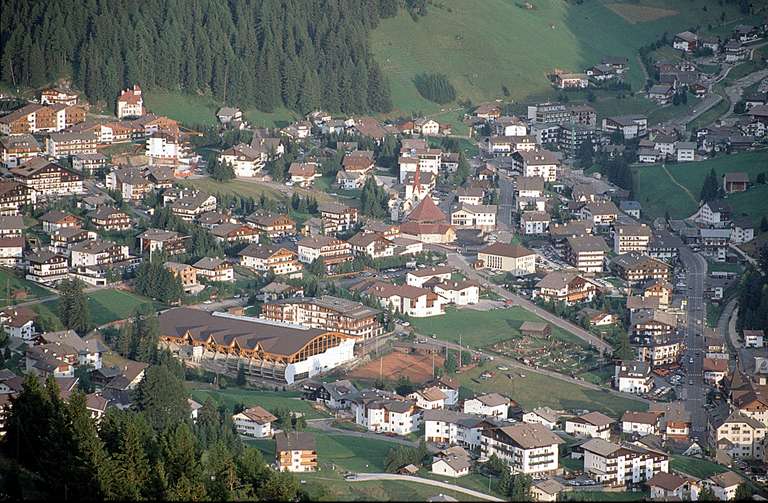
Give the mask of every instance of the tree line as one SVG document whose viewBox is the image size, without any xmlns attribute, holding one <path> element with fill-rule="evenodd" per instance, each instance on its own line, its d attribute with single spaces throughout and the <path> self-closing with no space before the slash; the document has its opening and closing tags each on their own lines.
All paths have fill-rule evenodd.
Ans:
<svg viewBox="0 0 768 503">
<path fill-rule="evenodd" d="M 129 0 L 102 0 L 80 1 L 8 0 L 0 3 L 0 81 L 15 87 L 41 87 L 62 78 L 69 78 L 92 102 L 113 104 L 121 89 L 138 82 L 142 87 L 211 95 L 221 102 L 256 107 L 267 112 L 282 106 L 304 113 L 319 107 L 340 112 L 390 111 L 391 101 L 388 82 L 369 49 L 369 34 L 382 17 L 394 16 L 402 2 L 395 0 L 246 0 L 152 0 L 140 2 Z"/>
</svg>

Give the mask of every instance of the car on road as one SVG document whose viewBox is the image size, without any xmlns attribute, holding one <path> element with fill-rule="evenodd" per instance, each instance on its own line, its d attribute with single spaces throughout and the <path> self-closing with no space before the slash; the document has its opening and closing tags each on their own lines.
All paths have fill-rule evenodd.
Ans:
<svg viewBox="0 0 768 503">
<path fill-rule="evenodd" d="M 404 321 L 400 324 L 405 327 L 409 327 L 410 326 L 410 322 L 406 321 Z"/>
<path fill-rule="evenodd" d="M 689 385 L 693 385 L 693 380 L 691 379 L 689 379 L 688 383 Z"/>
<path fill-rule="evenodd" d="M 695 358 L 691 357 L 689 359 L 689 364 L 693 364 L 694 363 L 694 359 Z"/>
<path fill-rule="evenodd" d="M 509 367 L 501 365 L 497 366 L 497 369 L 501 371 L 508 371 L 509 369 Z"/>
<path fill-rule="evenodd" d="M 207 305 L 212 304 L 212 301 L 210 300 L 206 300 L 202 303 Z"/>
</svg>

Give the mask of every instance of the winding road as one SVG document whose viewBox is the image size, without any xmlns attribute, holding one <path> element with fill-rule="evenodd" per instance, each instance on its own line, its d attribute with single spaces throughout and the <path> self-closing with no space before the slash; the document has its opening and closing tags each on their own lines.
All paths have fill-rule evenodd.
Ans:
<svg viewBox="0 0 768 503">
<path fill-rule="evenodd" d="M 505 500 L 493 496 L 456 485 L 419 477 L 384 473 L 361 473 L 352 478 L 346 480 L 352 482 L 378 481 L 382 480 L 399 481 L 417 483 L 438 487 L 456 492 L 460 492 L 480 499 L 488 501 L 501 502 Z"/>
</svg>

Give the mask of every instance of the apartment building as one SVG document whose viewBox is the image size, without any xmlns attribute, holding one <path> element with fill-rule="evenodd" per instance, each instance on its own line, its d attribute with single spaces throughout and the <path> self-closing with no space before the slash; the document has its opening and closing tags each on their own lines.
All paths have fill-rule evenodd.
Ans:
<svg viewBox="0 0 768 503">
<path fill-rule="evenodd" d="M 72 267 L 82 267 L 107 265 L 125 261 L 129 258 L 129 250 L 128 246 L 122 245 L 109 241 L 97 240 L 79 242 L 71 247 L 71 254 L 70 259 Z"/>
<path fill-rule="evenodd" d="M 371 392 L 363 392 L 358 396 L 351 399 L 351 411 L 355 417 L 355 422 L 373 432 L 388 433 L 404 436 L 417 431 L 421 425 L 422 419 L 422 411 L 413 401 L 405 400 L 400 397 L 375 390 Z"/>
<path fill-rule="evenodd" d="M 46 139 L 46 151 L 48 156 L 58 159 L 76 155 L 89 154 L 97 154 L 98 137 L 94 133 L 84 132 L 62 132 L 60 133 L 51 133 Z"/>
<path fill-rule="evenodd" d="M 548 233 L 551 220 L 550 216 L 547 212 L 541 211 L 524 211 L 520 218 L 520 229 L 522 234 L 527 235 L 542 235 Z"/>
<path fill-rule="evenodd" d="M 652 236 L 652 230 L 645 224 L 637 225 L 617 225 L 614 229 L 614 253 L 621 254 L 632 252 L 647 253 Z"/>
<path fill-rule="evenodd" d="M 34 190 L 19 182 L 12 180 L 4 180 L 0 182 L 0 215 L 6 216 L 11 215 L 17 215 L 21 214 L 22 207 L 26 205 L 34 205 L 37 199 Z"/>
<path fill-rule="evenodd" d="M 308 327 L 340 332 L 364 339 L 378 336 L 383 333 L 384 328 L 379 321 L 378 317 L 381 311 L 368 307 L 359 302 L 326 295 L 319 297 L 303 298 L 305 297 L 282 299 L 266 303 L 262 307 L 261 318 L 274 321 L 297 324 Z"/>
<path fill-rule="evenodd" d="M 328 203 L 320 205 L 319 209 L 321 214 L 322 234 L 328 236 L 334 236 L 339 233 L 345 233 L 353 230 L 359 222 L 359 213 L 357 208 L 347 206 L 337 203 Z"/>
<path fill-rule="evenodd" d="M 298 254 L 290 249 L 276 245 L 268 245 L 252 244 L 239 252 L 240 260 L 240 264 L 244 267 L 259 271 L 270 271 L 276 275 L 280 275 L 293 274 L 299 272 L 303 269 L 303 265 L 298 259 Z"/>
<path fill-rule="evenodd" d="M 59 196 L 83 193 L 83 178 L 81 174 L 37 156 L 18 167 L 9 170 L 15 180 L 36 192 L 38 196 Z"/>
<path fill-rule="evenodd" d="M 666 263 L 660 260 L 635 252 L 631 252 L 616 256 L 611 261 L 611 267 L 619 277 L 630 283 L 638 283 L 653 280 L 668 280 L 671 267 Z"/>
<path fill-rule="evenodd" d="M 631 444 L 615 444 L 600 438 L 593 438 L 582 445 L 584 460 L 584 472 L 600 483 L 612 486 L 624 486 L 646 482 L 659 473 L 665 473 L 669 471 L 669 456 L 663 452 L 647 450 Z"/>
<path fill-rule="evenodd" d="M 186 252 L 187 241 L 189 240 L 189 236 L 184 236 L 177 232 L 160 229 L 149 229 L 138 236 L 139 242 L 139 247 L 142 253 L 147 253 L 151 257 L 153 253 L 161 253 L 170 256 L 182 254 Z"/>
<path fill-rule="evenodd" d="M 229 283 L 234 282 L 234 269 L 232 265 L 224 259 L 213 257 L 204 257 L 193 264 L 198 278 L 202 277 L 211 282 L 222 282 Z"/>
<path fill-rule="evenodd" d="M 240 435 L 252 438 L 271 438 L 273 433 L 272 424 L 278 418 L 260 406 L 254 406 L 246 409 L 239 413 L 233 415 L 232 420 L 236 431 Z"/>
<path fill-rule="evenodd" d="M 376 298 L 383 307 L 392 309 L 395 313 L 402 313 L 412 317 L 429 317 L 444 314 L 445 300 L 429 289 L 416 287 L 408 285 L 395 285 L 378 281 L 371 283 L 353 286 L 353 289 L 362 293 Z"/>
<path fill-rule="evenodd" d="M 463 407 L 464 413 L 472 414 L 504 420 L 508 418 L 510 405 L 512 404 L 512 399 L 497 393 L 488 394 L 465 400 Z"/>
<path fill-rule="evenodd" d="M 734 411 L 730 416 L 720 422 L 711 425 L 713 439 L 718 449 L 723 449 L 731 458 L 765 460 L 766 432 L 768 428 L 765 424 L 738 411 Z"/>
<path fill-rule="evenodd" d="M 569 263 L 576 267 L 576 269 L 582 272 L 593 273 L 599 273 L 604 271 L 604 267 L 607 249 L 607 245 L 603 239 L 597 236 L 587 235 L 582 236 L 568 237 L 566 240 L 566 257 Z"/>
<path fill-rule="evenodd" d="M 394 256 L 396 248 L 395 243 L 383 235 L 375 232 L 360 232 L 353 236 L 347 240 L 351 247 L 354 255 L 366 255 L 371 258 L 375 259 Z"/>
<path fill-rule="evenodd" d="M 616 365 L 614 376 L 614 385 L 619 391 L 629 393 L 638 394 L 642 395 L 648 393 L 653 387 L 653 379 L 650 366 L 647 362 L 637 361 L 627 361 Z"/>
<path fill-rule="evenodd" d="M 441 443 L 452 445 L 456 445 L 474 450 L 480 448 L 483 428 L 495 426 L 493 422 L 475 415 L 450 410 L 436 409 L 430 409 L 422 412 L 422 419 L 424 426 L 424 438 L 426 442 Z"/>
<path fill-rule="evenodd" d="M 483 430 L 481 441 L 481 456 L 488 458 L 494 454 L 508 464 L 512 474 L 526 474 L 538 478 L 554 472 L 558 469 L 559 451 L 559 445 L 565 443 L 560 437 L 542 425 L 521 423 L 508 426 L 487 428 Z"/>
<path fill-rule="evenodd" d="M 298 242 L 298 249 L 299 261 L 309 265 L 316 260 L 321 259 L 327 268 L 328 267 L 352 260 L 352 252 L 350 244 L 344 241 L 327 236 L 317 236 L 313 237 L 307 237 Z"/>
<path fill-rule="evenodd" d="M 109 206 L 101 206 L 87 215 L 96 229 L 109 232 L 120 231 L 125 231 L 131 229 L 133 225 L 130 215 L 122 210 Z"/>
</svg>

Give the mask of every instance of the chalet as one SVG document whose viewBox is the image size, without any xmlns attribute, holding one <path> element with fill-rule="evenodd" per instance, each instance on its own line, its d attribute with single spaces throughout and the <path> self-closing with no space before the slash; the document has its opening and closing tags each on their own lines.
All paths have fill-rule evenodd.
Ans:
<svg viewBox="0 0 768 503">
<path fill-rule="evenodd" d="M 42 250 L 26 256 L 27 268 L 26 279 L 44 284 L 52 284 L 67 277 L 68 269 L 68 261 L 67 257 L 46 250 Z"/>
<path fill-rule="evenodd" d="M 596 438 L 600 438 L 604 440 L 609 440 L 611 436 L 611 431 L 613 426 L 617 421 L 599 412 L 590 412 L 582 415 L 569 418 L 565 420 L 564 431 L 577 437 Z"/>
<path fill-rule="evenodd" d="M 479 105 L 472 113 L 473 116 L 482 119 L 489 119 L 493 120 L 497 119 L 501 117 L 501 108 L 498 104 L 492 103 L 488 103 Z"/>
<path fill-rule="evenodd" d="M 42 223 L 43 230 L 50 234 L 58 230 L 63 228 L 80 227 L 82 224 L 82 219 L 76 216 L 60 210 L 52 210 L 42 215 L 39 219 Z"/>
<path fill-rule="evenodd" d="M 30 134 L 20 134 L 22 135 L 0 137 L 0 161 L 5 168 L 14 168 L 35 157 L 42 155 L 42 151 L 40 146 L 36 139 Z"/>
<path fill-rule="evenodd" d="M 60 133 L 50 133 L 46 139 L 46 151 L 48 156 L 55 158 L 63 158 L 75 155 L 86 154 L 97 154 L 96 148 L 98 143 L 98 139 L 96 135 L 92 133 L 62 132 Z"/>
<path fill-rule="evenodd" d="M 132 167 L 127 167 L 123 168 L 117 168 L 112 170 L 106 175 L 105 182 L 107 188 L 119 192 L 124 200 L 129 201 L 139 201 L 148 193 L 152 190 L 152 183 L 144 177 L 140 169 Z"/>
<path fill-rule="evenodd" d="M 651 280 L 668 280 L 671 267 L 663 261 L 635 252 L 630 252 L 614 257 L 611 261 L 611 266 L 618 276 L 631 283 L 636 283 Z"/>
<path fill-rule="evenodd" d="M 240 264 L 244 267 L 258 271 L 270 271 L 276 275 L 293 274 L 301 271 L 303 267 L 301 263 L 298 259 L 298 254 L 290 249 L 276 245 L 262 245 L 252 244 L 239 252 L 240 260 Z"/>
<path fill-rule="evenodd" d="M 729 172 L 724 175 L 723 180 L 723 189 L 725 193 L 743 192 L 746 191 L 750 182 L 748 174 L 744 172 Z"/>
<path fill-rule="evenodd" d="M 271 438 L 273 433 L 272 424 L 278 418 L 260 406 L 252 406 L 232 416 L 232 421 L 237 432 L 240 435 L 253 438 Z"/>
<path fill-rule="evenodd" d="M 23 184 L 13 180 L 0 180 L 0 215 L 17 215 L 21 214 L 22 207 L 26 205 L 33 204 L 37 201 L 37 195 L 35 191 Z"/>
<path fill-rule="evenodd" d="M 613 202 L 609 201 L 597 201 L 595 202 L 589 202 L 581 208 L 580 213 L 582 219 L 587 220 L 594 226 L 598 227 L 611 225 L 617 220 L 619 211 Z"/>
<path fill-rule="evenodd" d="M 220 153 L 218 159 L 221 164 L 230 164 L 236 177 L 254 177 L 261 171 L 267 159 L 266 153 L 253 148 L 249 145 L 242 143 L 224 150 Z"/>
<path fill-rule="evenodd" d="M 432 461 L 431 470 L 433 474 L 455 478 L 461 477 L 470 474 L 471 460 L 469 455 L 461 446 L 456 446 L 444 450 L 434 455 Z"/>
<path fill-rule="evenodd" d="M 325 203 L 320 205 L 319 210 L 321 215 L 322 227 L 322 234 L 326 236 L 332 236 L 349 232 L 355 228 L 359 221 L 359 212 L 357 208 L 352 207 L 337 203 Z"/>
<path fill-rule="evenodd" d="M 553 82 L 555 86 L 560 89 L 587 88 L 589 84 L 589 79 L 586 73 L 558 73 L 553 76 Z"/>
<path fill-rule="evenodd" d="M 670 103 L 675 93 L 673 86 L 666 84 L 658 84 L 650 87 L 648 91 L 648 98 L 653 101 L 659 104 L 664 105 Z"/>
<path fill-rule="evenodd" d="M 552 271 L 535 285 L 533 293 L 534 298 L 541 298 L 548 302 L 564 302 L 567 304 L 572 304 L 578 302 L 590 302 L 600 290 L 597 284 L 590 280 L 581 276 L 577 273 L 564 271 Z"/>
<path fill-rule="evenodd" d="M 641 137 L 647 135 L 647 117 L 643 115 L 627 115 L 625 116 L 616 116 L 603 119 L 602 128 L 606 133 L 611 134 L 615 132 L 620 132 L 626 140 Z"/>
<path fill-rule="evenodd" d="M 34 322 L 38 314 L 30 308 L 18 306 L 12 306 L 0 312 L 0 326 L 8 336 L 27 341 L 32 341 L 35 337 L 36 331 Z"/>
<path fill-rule="evenodd" d="M 202 277 L 212 282 L 225 282 L 229 283 L 234 282 L 234 270 L 232 265 L 224 260 L 219 258 L 204 257 L 193 264 L 198 278 Z"/>
<path fill-rule="evenodd" d="M 540 322 L 526 321 L 521 324 L 519 329 L 522 335 L 526 337 L 543 338 L 548 338 L 551 334 L 551 328 L 549 324 L 545 322 Z"/>
<path fill-rule="evenodd" d="M 171 256 L 185 253 L 188 236 L 184 236 L 177 232 L 158 229 L 149 229 L 138 236 L 141 253 L 149 254 L 150 258 L 156 252 Z"/>
<path fill-rule="evenodd" d="M 297 472 L 312 472 L 317 470 L 318 466 L 316 445 L 313 433 L 294 431 L 296 432 L 282 432 L 275 435 L 276 444 L 275 451 L 277 462 L 278 471 Z"/>
<path fill-rule="evenodd" d="M 446 396 L 438 387 L 428 387 L 423 389 L 412 392 L 406 397 L 411 400 L 414 400 L 417 406 L 425 410 L 438 409 L 444 409 Z"/>
<path fill-rule="evenodd" d="M 457 200 L 459 204 L 477 205 L 481 205 L 483 201 L 485 191 L 479 187 L 459 187 L 456 191 Z"/>
<path fill-rule="evenodd" d="M 432 286 L 434 292 L 444 299 L 448 304 L 463 305 L 477 304 L 479 301 L 479 296 L 480 288 L 479 284 L 473 281 L 443 281 L 439 283 L 435 281 L 427 282 L 427 286 Z"/>
<path fill-rule="evenodd" d="M 646 412 L 626 411 L 621 418 L 621 429 L 622 433 L 643 436 L 652 434 L 659 435 L 661 431 L 661 419 L 663 416 L 663 412 Z"/>
<path fill-rule="evenodd" d="M 94 153 L 79 153 L 72 156 L 72 168 L 86 176 L 90 177 L 97 176 L 103 176 L 107 159 L 105 155 L 99 152 Z"/>
<path fill-rule="evenodd" d="M 618 225 L 614 226 L 614 251 L 617 255 L 629 252 L 639 252 L 644 253 L 648 251 L 649 246 L 652 235 L 651 229 L 646 224 L 634 224 L 628 225 Z"/>
<path fill-rule="evenodd" d="M 452 278 L 453 268 L 448 266 L 437 266 L 417 269 L 409 271 L 406 275 L 406 284 L 416 287 L 423 287 L 432 280 L 439 282 L 449 281 Z"/>
<path fill-rule="evenodd" d="M 362 254 L 374 259 L 385 257 L 390 257 L 394 255 L 396 246 L 393 241 L 378 233 L 366 232 L 360 232 L 349 239 L 348 242 L 351 245 L 353 254 L 358 255 Z"/>
<path fill-rule="evenodd" d="M 210 232 L 218 242 L 224 243 L 228 245 L 235 243 L 257 243 L 259 239 L 259 233 L 249 225 L 237 223 L 223 223 L 213 227 Z"/>
<path fill-rule="evenodd" d="M 73 106 L 77 104 L 78 100 L 78 95 L 74 91 L 58 88 L 49 88 L 41 91 L 40 96 L 40 103 L 44 105 L 53 105 L 55 104 L 69 106 Z"/>
<path fill-rule="evenodd" d="M 97 230 L 110 232 L 119 231 L 125 231 L 131 229 L 133 225 L 131 218 L 127 213 L 110 206 L 101 206 L 87 215 Z"/>
<path fill-rule="evenodd" d="M 324 404 L 328 408 L 334 410 L 342 410 L 351 408 L 351 399 L 358 395 L 358 390 L 352 382 L 348 380 L 340 380 L 332 382 L 310 381 L 304 384 L 304 398 Z"/>
<path fill-rule="evenodd" d="M 613 382 L 616 389 L 622 392 L 637 394 L 647 394 L 653 387 L 653 377 L 651 374 L 651 367 L 646 362 L 638 361 L 627 361 L 616 364 Z"/>
<path fill-rule="evenodd" d="M 702 482 L 702 485 L 710 488 L 714 494 L 717 501 L 728 501 L 736 499 L 736 493 L 738 486 L 744 483 L 744 479 L 738 474 L 732 471 L 727 471 L 725 472 L 716 474 L 709 477 Z"/>
<path fill-rule="evenodd" d="M 326 236 L 316 236 L 312 237 L 307 237 L 298 242 L 298 251 L 299 261 L 309 265 L 319 258 L 327 268 L 347 261 L 352 260 L 352 252 L 350 244 L 341 240 Z"/>
<path fill-rule="evenodd" d="M 23 256 L 23 252 L 25 245 L 25 241 L 23 237 L 19 236 L 15 236 L 11 237 L 0 237 L 0 265 L 6 267 L 15 267 L 22 263 Z"/>
<path fill-rule="evenodd" d="M 71 247 L 80 242 L 97 239 L 98 236 L 96 232 L 77 227 L 68 227 L 60 228 L 52 233 L 49 248 L 53 252 L 69 256 Z"/>
<path fill-rule="evenodd" d="M 178 277 L 180 280 L 183 288 L 185 292 L 191 292 L 198 286 L 197 275 L 197 270 L 191 265 L 169 261 L 164 263 L 164 267 L 173 274 L 174 277 Z"/>
<path fill-rule="evenodd" d="M 497 393 L 492 393 L 472 398 L 464 401 L 463 412 L 469 414 L 475 414 L 481 416 L 504 420 L 509 417 L 509 409 L 513 402 L 511 399 Z"/>
<path fill-rule="evenodd" d="M 414 133 L 418 134 L 424 137 L 429 136 L 438 136 L 440 129 L 440 124 L 436 121 L 432 119 L 426 118 L 419 118 L 413 121 L 414 125 Z"/>
<path fill-rule="evenodd" d="M 120 245 L 110 241 L 105 241 L 96 239 L 78 243 L 71 247 L 71 254 L 70 261 L 72 267 L 102 266 L 122 262 L 129 258 L 128 246 Z"/>
<path fill-rule="evenodd" d="M 742 44 L 741 42 L 734 40 L 729 40 L 725 45 L 725 61 L 731 63 L 741 61 L 747 59 L 750 52 L 750 49 Z"/>
<path fill-rule="evenodd" d="M 287 214 L 277 214 L 256 212 L 246 217 L 246 222 L 253 227 L 260 233 L 265 234 L 271 238 L 278 238 L 288 235 L 292 235 L 296 233 L 296 222 L 290 218 Z"/>
<path fill-rule="evenodd" d="M 724 200 L 715 200 L 713 201 L 703 202 L 696 212 L 691 218 L 697 223 L 714 227 L 723 227 L 730 223 L 731 219 L 731 208 Z"/>
<path fill-rule="evenodd" d="M 735 410 L 730 416 L 712 425 L 714 440 L 717 446 L 722 449 L 733 458 L 740 459 L 752 459 L 761 460 L 765 459 L 764 442 L 768 429 L 764 423 Z"/>
<path fill-rule="evenodd" d="M 195 191 L 189 192 L 185 191 L 180 194 L 180 196 L 170 203 L 170 207 L 171 211 L 174 215 L 187 222 L 193 221 L 202 214 L 216 210 L 217 206 L 217 197 L 201 191 Z"/>
<path fill-rule="evenodd" d="M 228 125 L 234 123 L 242 122 L 243 117 L 243 113 L 239 108 L 233 107 L 222 107 L 217 111 L 216 116 L 219 122 L 223 125 Z"/>
<path fill-rule="evenodd" d="M 290 181 L 294 184 L 303 187 L 311 186 L 315 179 L 320 177 L 322 175 L 317 170 L 317 164 L 313 162 L 292 162 L 288 170 L 288 174 L 290 175 Z"/>
<path fill-rule="evenodd" d="M 37 195 L 48 196 L 59 196 L 75 194 L 81 194 L 83 190 L 83 179 L 82 175 L 70 169 L 48 161 L 43 158 L 33 158 L 24 164 L 10 170 L 15 180 L 35 191 Z"/>
<path fill-rule="evenodd" d="M 685 31 L 676 34 L 673 39 L 673 48 L 680 50 L 684 52 L 693 52 L 696 50 L 698 42 L 698 36 L 690 31 Z"/>
<path fill-rule="evenodd" d="M 31 133 L 59 132 L 71 126 L 85 121 L 85 110 L 80 107 L 57 104 L 53 105 L 44 105 L 31 103 L 0 117 L 0 134 L 9 135 L 17 135 Z"/>
</svg>

